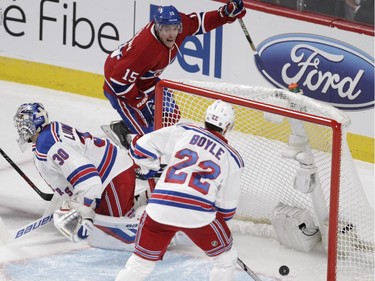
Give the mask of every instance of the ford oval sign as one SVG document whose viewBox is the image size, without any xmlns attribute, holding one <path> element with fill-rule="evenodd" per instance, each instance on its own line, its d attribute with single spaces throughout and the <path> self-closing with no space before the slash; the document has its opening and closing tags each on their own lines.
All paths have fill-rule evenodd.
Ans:
<svg viewBox="0 0 375 281">
<path fill-rule="evenodd" d="M 374 107 L 374 58 L 368 54 L 361 50 L 344 42 L 321 36 L 306 34 L 283 34 L 266 39 L 258 47 L 258 53 L 262 63 L 257 65 L 259 69 L 267 80 L 278 88 L 286 88 L 290 83 L 297 82 L 305 95 L 315 99 L 327 102 L 338 108 L 346 110 L 364 109 Z"/>
</svg>

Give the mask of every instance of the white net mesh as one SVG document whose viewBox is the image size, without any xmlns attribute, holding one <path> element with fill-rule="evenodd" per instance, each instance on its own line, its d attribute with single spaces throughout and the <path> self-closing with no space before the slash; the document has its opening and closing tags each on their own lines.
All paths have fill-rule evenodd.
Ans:
<svg viewBox="0 0 375 281">
<path fill-rule="evenodd" d="M 280 203 L 308 210 L 320 228 L 328 220 L 330 205 L 332 161 L 333 146 L 340 146 L 340 143 L 332 145 L 333 137 L 332 128 L 300 120 L 298 114 L 293 118 L 285 117 L 283 112 L 270 114 L 247 107 L 234 105 L 236 116 L 234 129 L 227 135 L 229 142 L 240 152 L 245 162 L 245 168 L 241 181 L 241 195 L 235 218 L 242 221 L 251 221 L 251 225 L 256 226 L 255 234 L 274 237 L 268 228 L 258 225 L 270 225 L 274 208 Z M 374 280 L 374 214 L 365 196 L 347 145 L 345 129 L 349 126 L 350 122 L 346 115 L 333 107 L 301 95 L 278 89 L 192 81 L 185 81 L 184 84 L 248 99 L 264 104 L 269 104 L 335 120 L 342 125 L 341 159 L 339 167 L 341 176 L 339 180 L 340 188 L 339 196 L 335 199 L 339 206 L 337 233 L 337 280 Z M 181 116 L 180 122 L 194 122 L 203 126 L 205 110 L 213 101 L 215 97 L 208 98 L 196 91 L 168 89 L 164 89 L 163 126 L 168 126 L 178 121 L 178 114 L 175 105 L 173 111 L 165 109 L 173 103 L 167 97 L 173 95 Z M 312 153 L 317 170 L 317 186 L 312 193 L 302 193 L 294 188 L 294 181 L 299 164 L 296 160 L 282 156 L 288 149 L 288 139 L 291 134 L 306 137 L 308 141 L 305 150 Z"/>
</svg>

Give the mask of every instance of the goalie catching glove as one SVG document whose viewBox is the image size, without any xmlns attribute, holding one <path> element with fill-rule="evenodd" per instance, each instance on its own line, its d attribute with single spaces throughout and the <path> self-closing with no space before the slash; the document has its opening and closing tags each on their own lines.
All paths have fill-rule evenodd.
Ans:
<svg viewBox="0 0 375 281">
<path fill-rule="evenodd" d="M 135 169 L 136 177 L 139 179 L 143 180 L 147 180 L 151 178 L 160 178 L 161 174 L 163 173 L 164 169 L 166 166 L 165 164 L 161 164 L 159 170 L 151 170 L 144 167 L 141 167 L 135 164 Z"/>
<path fill-rule="evenodd" d="M 233 0 L 231 1 L 230 1 L 225 5 L 219 8 L 218 12 L 221 17 L 227 17 L 229 22 L 232 22 L 236 20 L 244 17 L 246 13 L 246 10 L 243 4 L 243 0 Z"/>
<path fill-rule="evenodd" d="M 134 166 L 136 174 L 136 177 L 142 180 L 147 180 L 151 178 L 160 178 L 166 165 L 160 164 L 160 159 L 156 158 L 149 157 L 142 154 L 136 147 L 136 143 L 140 136 L 141 135 L 137 135 L 132 141 L 129 148 L 129 153 L 131 157 L 132 157 L 136 164 Z"/>
<path fill-rule="evenodd" d="M 87 206 L 83 204 L 84 198 L 75 198 L 75 199 L 63 202 L 62 206 L 59 210 L 55 211 L 53 215 L 54 223 L 55 227 L 66 237 L 71 241 L 76 243 L 87 238 L 90 234 L 93 228 L 93 221 L 95 217 L 95 213 L 93 209 L 95 208 L 95 201 L 92 201 L 91 205 Z"/>
</svg>

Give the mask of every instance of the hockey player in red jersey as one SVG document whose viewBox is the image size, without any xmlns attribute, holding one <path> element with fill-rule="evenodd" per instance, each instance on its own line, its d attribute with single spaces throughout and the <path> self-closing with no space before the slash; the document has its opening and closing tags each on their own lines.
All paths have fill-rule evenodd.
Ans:
<svg viewBox="0 0 375 281">
<path fill-rule="evenodd" d="M 125 135 L 129 133 L 142 135 L 154 131 L 154 88 L 165 68 L 175 60 L 179 47 L 187 36 L 203 34 L 227 23 L 232 23 L 237 19 L 243 17 L 246 13 L 242 0 L 232 0 L 217 10 L 198 13 L 185 14 L 180 12 L 173 6 L 167 6 L 159 7 L 154 16 L 154 20 L 150 22 L 131 39 L 109 55 L 105 63 L 104 70 L 105 77 L 104 94 L 121 117 L 123 121 L 114 121 L 110 126 L 112 130 L 118 137 L 123 146 L 128 147 Z M 163 111 L 169 114 L 179 115 L 179 110 L 169 93 L 165 93 L 165 98 L 171 98 L 170 106 Z"/>
<path fill-rule="evenodd" d="M 179 230 L 184 233 L 213 260 L 213 265 L 210 275 L 210 281 L 233 281 L 237 255 L 236 251 L 233 245 L 233 239 L 226 222 L 234 216 L 236 210 L 240 192 L 240 180 L 244 165 L 243 159 L 235 149 L 230 146 L 224 136 L 233 126 L 235 117 L 233 107 L 229 104 L 217 99 L 206 111 L 205 128 L 192 124 L 180 123 L 151 132 L 138 139 L 136 143 L 132 142 L 130 151 L 135 163 L 139 165 L 144 175 L 151 175 L 153 171 L 159 170 L 160 158 L 165 158 L 168 164 L 157 183 L 140 222 L 135 241 L 135 250 L 123 269 L 119 272 L 116 281 L 123 281 L 127 280 L 142 281 L 153 271 L 156 261 L 161 261 L 171 240 Z"/>
<path fill-rule="evenodd" d="M 93 229 L 97 232 L 98 223 L 97 216 L 105 221 L 107 217 L 119 218 L 118 224 L 122 223 L 120 219 L 126 218 L 130 220 L 134 215 L 135 172 L 132 160 L 126 151 L 115 146 L 107 139 L 96 138 L 89 133 L 80 131 L 75 128 L 57 121 L 50 122 L 47 111 L 41 103 L 26 103 L 19 107 L 14 117 L 14 123 L 19 135 L 18 143 L 23 151 L 28 142 L 32 144 L 34 164 L 42 177 L 54 192 L 54 198 L 59 197 L 65 200 L 62 207 L 54 212 L 54 222 L 57 229 L 71 241 L 76 242 L 88 238 Z"/>
</svg>

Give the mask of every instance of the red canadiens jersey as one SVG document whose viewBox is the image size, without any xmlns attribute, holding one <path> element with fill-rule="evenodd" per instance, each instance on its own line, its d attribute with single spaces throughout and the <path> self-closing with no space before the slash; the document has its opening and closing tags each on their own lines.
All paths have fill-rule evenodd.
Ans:
<svg viewBox="0 0 375 281">
<path fill-rule="evenodd" d="M 188 15 L 180 13 L 182 24 L 182 32 L 177 36 L 175 44 L 173 48 L 169 48 L 159 41 L 155 33 L 154 22 L 150 22 L 129 41 L 123 44 L 116 50 L 109 55 L 105 63 L 104 70 L 105 76 L 104 91 L 108 93 L 128 100 L 132 100 L 137 97 L 139 90 L 146 92 L 154 87 L 157 81 L 157 77 L 162 74 L 165 68 L 174 61 L 178 52 L 178 48 L 187 36 L 202 34 L 223 25 L 230 20 L 225 17 L 221 17 L 217 11 L 202 12 L 201 14 L 193 13 Z"/>
</svg>

